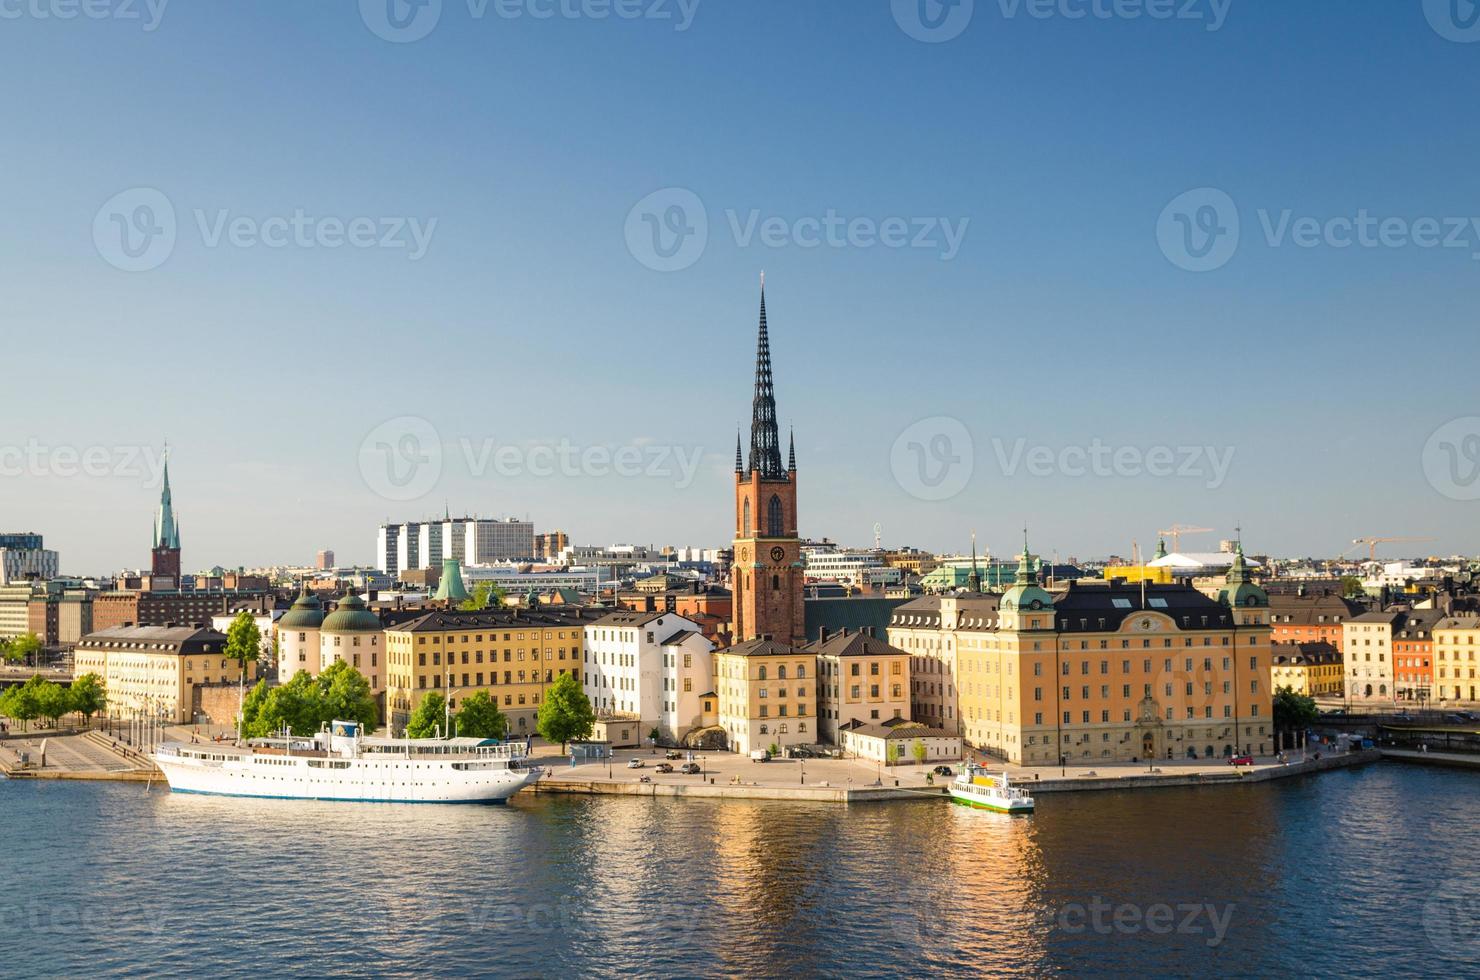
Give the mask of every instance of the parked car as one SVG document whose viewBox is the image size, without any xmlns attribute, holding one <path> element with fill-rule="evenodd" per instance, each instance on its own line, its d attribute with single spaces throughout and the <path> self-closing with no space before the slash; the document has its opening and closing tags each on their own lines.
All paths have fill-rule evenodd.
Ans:
<svg viewBox="0 0 1480 980">
<path fill-rule="evenodd" d="M 1239 755 L 1229 758 L 1229 764 L 1233 766 L 1250 766 L 1254 765 L 1254 760 L 1252 756 L 1248 755 Z"/>
<path fill-rule="evenodd" d="M 1455 724 L 1465 724 L 1469 719 L 1460 714 L 1449 714 L 1444 717 L 1445 722 Z"/>
<path fill-rule="evenodd" d="M 632 769 L 638 769 L 643 768 L 645 764 L 643 760 L 639 758 L 631 758 L 627 764 L 627 768 Z"/>
<path fill-rule="evenodd" d="M 701 767 L 696 762 L 689 762 L 680 767 L 680 772 L 684 774 L 699 774 L 701 771 Z"/>
<path fill-rule="evenodd" d="M 666 762 L 662 762 L 657 764 L 654 768 L 656 773 L 666 774 L 671 773 L 675 770 L 672 765 Z"/>
<path fill-rule="evenodd" d="M 932 773 L 937 776 L 950 777 L 954 776 L 955 774 L 952 768 L 946 765 L 938 765 L 933 768 Z"/>
<path fill-rule="evenodd" d="M 675 761 L 682 758 L 682 753 L 676 750 L 668 750 L 665 754 L 665 759 L 671 761 Z"/>
<path fill-rule="evenodd" d="M 770 761 L 770 753 L 766 750 L 753 750 L 750 754 L 751 761 L 764 763 Z"/>
</svg>

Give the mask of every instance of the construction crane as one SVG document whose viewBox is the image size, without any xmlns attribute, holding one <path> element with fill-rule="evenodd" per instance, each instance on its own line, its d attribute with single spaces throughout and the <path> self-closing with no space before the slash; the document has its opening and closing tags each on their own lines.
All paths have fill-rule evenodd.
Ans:
<svg viewBox="0 0 1480 980">
<path fill-rule="evenodd" d="M 1398 536 L 1388 536 L 1384 537 L 1371 536 L 1355 538 L 1352 542 L 1352 547 L 1341 553 L 1338 557 L 1343 558 L 1356 547 L 1366 544 L 1369 548 L 1369 561 L 1375 561 L 1375 549 L 1378 544 L 1398 542 L 1427 542 L 1437 540 L 1432 537 Z"/>
<path fill-rule="evenodd" d="M 1172 550 L 1175 554 L 1180 552 L 1180 534 L 1205 533 L 1215 530 L 1211 528 L 1178 524 L 1174 524 L 1169 528 L 1160 530 L 1157 534 L 1171 538 Z"/>
</svg>

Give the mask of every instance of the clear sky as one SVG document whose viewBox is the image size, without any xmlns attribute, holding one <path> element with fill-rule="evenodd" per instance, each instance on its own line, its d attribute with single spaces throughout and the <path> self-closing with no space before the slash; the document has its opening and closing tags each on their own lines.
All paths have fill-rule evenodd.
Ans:
<svg viewBox="0 0 1480 980">
<path fill-rule="evenodd" d="M 1178 521 L 1217 529 L 1182 545 L 1211 548 L 1239 522 L 1253 551 L 1335 554 L 1360 535 L 1422 535 L 1438 541 L 1379 553 L 1480 551 L 1477 356 L 1480 42 L 1444 0 L 1180 0 L 1176 3 L 984 0 L 951 8 L 908 0 L 499 0 L 270 2 L 104 0 L 71 20 L 67 0 L 0 0 L 0 79 L 5 85 L 0 284 L 5 390 L 0 456 L 0 530 L 40 530 L 72 573 L 145 564 L 157 486 L 129 450 L 168 443 L 186 567 L 309 561 L 319 547 L 368 563 L 377 523 L 443 511 L 526 516 L 586 543 L 722 544 L 729 538 L 735 424 L 749 419 L 759 271 L 765 269 L 780 419 L 796 428 L 803 534 L 891 546 L 966 548 L 972 528 L 999 554 L 1030 524 L 1035 549 L 1079 557 L 1153 547 L 1157 529 Z M 93 450 L 88 473 L 68 455 Z"/>
</svg>

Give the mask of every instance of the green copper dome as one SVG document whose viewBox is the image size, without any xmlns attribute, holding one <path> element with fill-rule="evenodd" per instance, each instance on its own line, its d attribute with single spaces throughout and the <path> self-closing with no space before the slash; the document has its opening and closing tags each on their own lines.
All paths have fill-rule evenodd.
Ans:
<svg viewBox="0 0 1480 980">
<path fill-rule="evenodd" d="M 318 630 L 323 623 L 325 616 L 322 603 L 318 597 L 308 592 L 305 583 L 299 595 L 290 608 L 277 622 L 278 627 L 299 630 Z"/>
<path fill-rule="evenodd" d="M 380 619 L 375 613 L 369 610 L 365 602 L 357 594 L 351 593 L 339 601 L 337 608 L 322 621 L 323 632 L 339 633 L 380 632 L 383 628 Z"/>
<path fill-rule="evenodd" d="M 470 598 L 463 581 L 461 573 L 460 562 L 454 558 L 443 559 L 443 566 L 438 588 L 433 597 L 434 601 L 462 602 Z"/>
</svg>

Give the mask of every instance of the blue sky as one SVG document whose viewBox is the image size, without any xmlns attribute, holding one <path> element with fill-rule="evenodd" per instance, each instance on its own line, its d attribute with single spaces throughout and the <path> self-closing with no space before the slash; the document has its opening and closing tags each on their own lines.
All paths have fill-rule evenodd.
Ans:
<svg viewBox="0 0 1480 980">
<path fill-rule="evenodd" d="M 1279 554 L 1336 553 L 1358 534 L 1430 535 L 1434 553 L 1480 550 L 1474 499 L 1480 430 L 1473 378 L 1480 202 L 1475 109 L 1480 47 L 1435 4 L 1353 0 L 1233 0 L 1215 31 L 1212 0 L 1185 8 L 1197 19 L 1069 15 L 1090 5 L 977 0 L 957 37 L 928 44 L 909 35 L 911 4 L 854 0 L 700 0 L 683 31 L 677 1 L 631 7 L 670 18 L 594 18 L 594 1 L 548 2 L 445 0 L 427 36 L 404 44 L 376 36 L 377 3 L 168 3 L 152 31 L 144 3 L 97 7 L 109 17 L 57 20 L 60 0 L 27 0 L 0 17 L 0 78 L 7 86 L 0 191 L 11 232 L 0 240 L 7 392 L 0 452 L 0 526 L 42 531 L 72 572 L 101 572 L 145 562 L 155 487 L 127 449 L 169 443 L 187 567 L 305 561 L 321 546 L 369 562 L 375 524 L 443 510 L 526 516 L 584 542 L 716 545 L 728 539 L 735 423 L 748 419 L 758 271 L 766 270 L 780 418 L 796 425 L 804 533 L 865 544 L 879 522 L 887 546 L 965 547 L 971 529 L 1001 553 L 1028 522 L 1036 549 L 1085 556 L 1153 547 L 1156 530 L 1176 521 L 1244 531 L 1250 548 Z M 1178 266 L 1178 212 L 1228 237 L 1227 211 L 1169 205 L 1201 187 L 1223 192 L 1240 225 L 1236 249 L 1208 272 Z M 138 216 L 144 187 L 173 212 L 174 244 L 133 272 L 108 235 Z M 709 226 L 669 272 L 642 243 L 681 203 L 679 227 Z M 868 234 L 808 245 L 829 214 L 922 243 L 892 248 Z M 375 474 L 384 433 L 399 461 L 421 460 L 410 500 Z M 1360 214 L 1393 222 L 1386 243 L 1337 247 Z M 102 448 L 113 463 L 77 476 L 65 452 Z M 1124 458 L 1108 471 L 1077 466 L 1097 445 Z M 563 447 L 581 463 L 543 476 L 540 462 Z M 598 454 L 622 449 L 639 462 L 619 476 Z M 366 220 L 366 247 L 338 243 L 352 219 Z M 1428 220 L 1458 247 L 1422 247 Z M 300 213 L 304 237 L 278 238 Z M 504 445 L 512 463 L 479 467 Z"/>
</svg>

